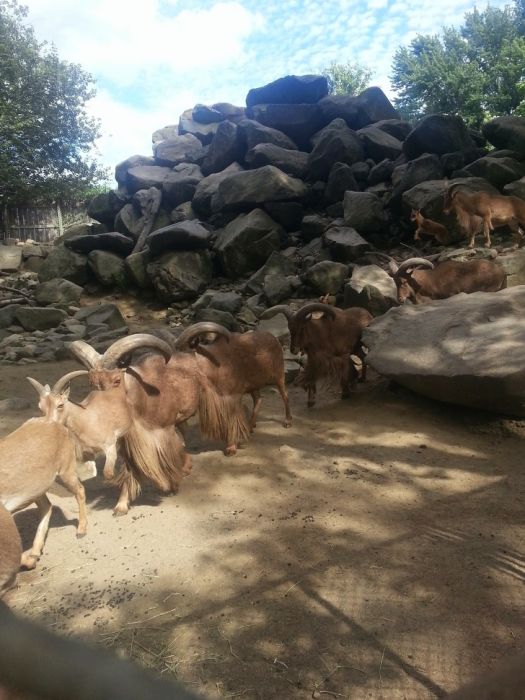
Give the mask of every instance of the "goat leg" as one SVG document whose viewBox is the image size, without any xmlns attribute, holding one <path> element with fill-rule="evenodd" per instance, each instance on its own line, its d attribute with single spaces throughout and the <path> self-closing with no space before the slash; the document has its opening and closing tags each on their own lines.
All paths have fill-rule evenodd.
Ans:
<svg viewBox="0 0 525 700">
<path fill-rule="evenodd" d="M 75 470 L 64 473 L 60 473 L 59 477 L 66 489 L 75 496 L 78 505 L 79 515 L 76 537 L 81 538 L 85 536 L 87 531 L 87 523 L 86 500 L 84 487 L 79 480 Z"/>
<path fill-rule="evenodd" d="M 314 407 L 316 402 L 316 387 L 315 383 L 311 383 L 313 384 L 308 384 L 306 388 L 307 390 L 307 407 L 310 408 Z"/>
<path fill-rule="evenodd" d="M 21 559 L 21 566 L 28 569 L 34 569 L 38 560 L 42 553 L 49 526 L 49 523 L 52 511 L 52 505 L 45 493 L 34 501 L 38 508 L 40 519 L 31 549 L 23 552 Z"/>
<path fill-rule="evenodd" d="M 281 380 L 277 385 L 278 390 L 282 398 L 284 404 L 285 410 L 285 419 L 283 423 L 283 427 L 288 428 L 292 425 L 292 417 L 290 407 L 288 394 L 286 390 L 285 382 L 285 378 L 283 376 Z"/>
<path fill-rule="evenodd" d="M 120 495 L 117 503 L 113 511 L 113 515 L 117 517 L 125 515 L 129 512 L 129 506 L 130 502 L 129 495 L 129 488 L 127 479 L 125 479 L 122 485 Z"/>
<path fill-rule="evenodd" d="M 256 423 L 262 400 L 262 398 L 259 390 L 255 390 L 250 392 L 253 402 L 252 417 L 251 415 L 250 427 L 251 433 L 256 427 Z"/>
<path fill-rule="evenodd" d="M 114 478 L 115 472 L 115 466 L 117 458 L 117 448 L 115 443 L 106 448 L 105 453 L 105 462 L 103 470 L 103 475 L 106 480 L 110 480 Z"/>
</svg>

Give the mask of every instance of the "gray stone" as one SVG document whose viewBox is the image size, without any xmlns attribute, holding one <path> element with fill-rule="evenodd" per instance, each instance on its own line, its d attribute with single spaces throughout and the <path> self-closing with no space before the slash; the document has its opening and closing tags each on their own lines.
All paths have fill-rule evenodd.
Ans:
<svg viewBox="0 0 525 700">
<path fill-rule="evenodd" d="M 87 263 L 87 256 L 75 253 L 67 249 L 63 246 L 58 246 L 53 248 L 43 262 L 38 274 L 39 282 L 44 282 L 56 278 L 63 278 L 82 286 L 87 283 L 89 279 Z"/>
<path fill-rule="evenodd" d="M 280 313 L 269 319 L 264 319 L 259 321 L 256 330 L 268 332 L 275 336 L 282 345 L 289 345 L 290 341 L 290 334 L 287 319 L 285 315 Z"/>
<path fill-rule="evenodd" d="M 171 211 L 169 216 L 170 220 L 170 223 L 179 223 L 183 221 L 188 221 L 198 219 L 198 215 L 194 209 L 191 202 L 183 202 Z"/>
<path fill-rule="evenodd" d="M 212 264 L 209 251 L 205 250 L 192 251 L 168 252 L 149 264 L 147 270 L 160 299 L 168 303 L 190 299 L 195 299 L 209 284 L 212 278 Z"/>
<path fill-rule="evenodd" d="M 425 153 L 442 154 L 473 149 L 475 145 L 464 122 L 460 116 L 438 114 L 434 114 L 423 118 L 408 135 L 403 144 L 403 150 L 409 159 L 413 159 Z"/>
<path fill-rule="evenodd" d="M 120 289 L 125 289 L 127 285 L 127 277 L 123 258 L 111 252 L 99 250 L 93 250 L 88 256 L 88 264 L 100 284 L 106 287 L 116 287 Z"/>
<path fill-rule="evenodd" d="M 175 138 L 179 136 L 179 125 L 168 125 L 164 127 L 153 132 L 152 137 L 152 144 L 153 146 L 163 141 Z M 186 113 L 191 113 L 191 110 L 186 110 L 185 114 Z"/>
<path fill-rule="evenodd" d="M 282 232 L 282 228 L 261 209 L 255 209 L 248 214 L 241 214 L 222 230 L 218 232 L 215 246 L 225 272 L 229 277 L 237 277 L 252 271 L 256 269 L 265 262 L 271 253 L 279 248 Z"/>
<path fill-rule="evenodd" d="M 194 118 L 194 110 L 189 109 L 184 111 L 179 120 L 178 135 L 191 135 L 199 140 L 202 145 L 207 145 L 212 141 L 219 125 L 218 121 L 213 123 L 204 123 L 199 121 Z M 176 138 L 175 134 L 166 135 L 166 139 L 172 139 Z"/>
<path fill-rule="evenodd" d="M 326 122 L 339 118 L 344 119 L 348 126 L 355 130 L 381 120 L 397 119 L 399 115 L 381 89 L 377 87 L 369 87 L 357 96 L 349 95 L 330 95 L 320 100 L 319 104 Z"/>
<path fill-rule="evenodd" d="M 346 191 L 344 198 L 344 214 L 345 224 L 356 229 L 359 233 L 376 232 L 385 229 L 386 219 L 383 204 L 378 196 L 372 193 L 364 192 L 356 192 Z"/>
<path fill-rule="evenodd" d="M 89 217 L 104 225 L 110 231 L 113 227 L 114 219 L 118 212 L 126 203 L 126 198 L 122 193 L 117 190 L 111 190 L 97 195 L 90 200 L 87 207 L 87 213 Z M 95 233 L 100 231 L 93 231 L 89 233 Z"/>
<path fill-rule="evenodd" d="M 223 121 L 226 117 L 223 113 L 212 106 L 209 106 L 199 103 L 195 105 L 192 111 L 192 118 L 197 122 L 204 125 L 216 123 Z"/>
<path fill-rule="evenodd" d="M 409 122 L 397 119 L 384 119 L 373 123 L 374 127 L 382 130 L 394 137 L 400 141 L 404 141 L 405 139 L 412 130 L 412 126 Z"/>
<path fill-rule="evenodd" d="M 67 313 L 60 309 L 49 307 L 28 307 L 20 306 L 15 313 L 15 318 L 26 331 L 45 330 L 57 327 L 61 322 L 67 318 Z"/>
<path fill-rule="evenodd" d="M 513 150 L 525 156 L 525 118 L 514 116 L 500 116 L 483 125 L 482 130 L 483 134 L 491 144 L 498 148 L 509 149 Z"/>
<path fill-rule="evenodd" d="M 325 246 L 329 248 L 333 259 L 339 262 L 347 263 L 357 259 L 367 251 L 370 247 L 368 243 L 354 228 L 343 226 L 332 226 L 323 234 Z"/>
<path fill-rule="evenodd" d="M 294 290 L 294 284 L 292 279 L 288 277 L 284 277 L 278 274 L 268 274 L 264 279 L 263 290 L 266 298 L 270 306 L 278 304 L 284 301 L 290 297 Z"/>
<path fill-rule="evenodd" d="M 117 306 L 111 303 L 93 305 L 85 306 L 75 313 L 74 318 L 77 322 L 88 325 L 93 325 L 98 324 L 106 326 L 112 330 L 120 328 L 127 327 L 126 322 Z"/>
<path fill-rule="evenodd" d="M 153 287 L 152 283 L 147 272 L 147 265 L 149 261 L 149 256 L 147 251 L 142 251 L 129 255 L 124 262 L 127 275 L 132 283 L 141 289 L 149 289 Z"/>
<path fill-rule="evenodd" d="M 315 103 L 328 94 L 328 85 L 326 77 L 321 75 L 292 75 L 287 75 L 261 87 L 252 89 L 247 93 L 246 102 L 247 107 L 259 104 L 274 103 L 272 104 L 303 103 Z"/>
<path fill-rule="evenodd" d="M 300 364 L 296 360 L 291 360 L 285 359 L 285 382 L 288 384 L 292 383 L 297 377 L 299 375 L 301 368 Z"/>
<path fill-rule="evenodd" d="M 423 182 L 431 180 L 436 180 L 442 177 L 443 173 L 443 168 L 440 160 L 437 155 L 431 154 L 425 154 L 413 160 L 407 164 L 395 168 L 392 175 L 392 182 L 394 186 L 392 195 L 393 199 L 399 199 L 405 191 Z"/>
<path fill-rule="evenodd" d="M 345 126 L 334 128 L 326 128 L 309 155 L 308 160 L 308 171 L 313 179 L 327 180 L 330 171 L 335 162 L 341 162 L 350 165 L 364 159 L 364 152 L 362 142 L 352 130 Z"/>
<path fill-rule="evenodd" d="M 131 167 L 128 171 L 127 181 L 130 192 L 134 193 L 140 190 L 154 187 L 161 189 L 164 181 L 172 172 L 171 167 L 164 167 L 157 165 L 143 165 L 139 166 Z"/>
<path fill-rule="evenodd" d="M 337 262 L 327 261 L 321 261 L 309 268 L 304 277 L 304 281 L 321 295 L 330 294 L 336 294 L 341 288 L 345 280 L 348 276 L 348 265 Z"/>
<path fill-rule="evenodd" d="M 244 171 L 229 176 L 220 181 L 217 192 L 212 199 L 212 211 L 252 208 L 269 201 L 301 200 L 306 195 L 306 187 L 302 181 L 291 177 L 273 166 L 269 165 L 254 170 Z"/>
<path fill-rule="evenodd" d="M 248 115 L 263 125 L 279 130 L 291 138 L 293 142 L 301 147 L 307 147 L 309 140 L 324 124 L 322 112 L 318 105 L 305 103 L 297 104 L 282 104 L 268 103 L 266 104 L 259 104 L 248 110 Z"/>
<path fill-rule="evenodd" d="M 416 186 L 404 192 L 402 198 L 403 203 L 408 215 L 411 209 L 420 209 L 425 217 L 430 218 L 444 224 L 449 228 L 454 225 L 456 218 L 455 216 L 444 217 L 443 210 L 444 195 L 449 186 L 453 184 L 461 184 L 468 191 L 486 191 L 493 194 L 498 194 L 498 191 L 487 182 L 480 178 L 458 178 L 451 180 L 434 180 L 423 182 Z"/>
<path fill-rule="evenodd" d="M 193 305 L 193 309 L 208 308 L 212 308 L 232 314 L 236 314 L 240 309 L 242 305 L 242 297 L 235 291 L 227 292 L 215 291 L 209 290 L 202 295 Z"/>
<path fill-rule="evenodd" d="M 153 148 L 155 160 L 162 166 L 175 166 L 182 163 L 198 163 L 204 156 L 204 151 L 203 146 L 199 139 L 191 133 L 179 136 L 156 143 Z"/>
<path fill-rule="evenodd" d="M 304 215 L 301 225 L 301 235 L 304 240 L 310 241 L 321 236 L 331 223 L 331 220 L 318 214 Z"/>
<path fill-rule="evenodd" d="M 275 275 L 283 277 L 294 275 L 296 270 L 293 262 L 281 253 L 274 251 L 270 255 L 263 266 L 258 270 L 249 278 L 244 286 L 243 291 L 253 294 L 259 294 L 263 291 L 265 278 L 269 275 Z"/>
<path fill-rule="evenodd" d="M 395 166 L 392 160 L 385 159 L 373 167 L 368 174 L 367 185 L 372 186 L 390 180 Z"/>
<path fill-rule="evenodd" d="M 395 283 L 390 275 L 377 265 L 368 265 L 364 266 L 354 266 L 350 281 L 344 285 L 344 307 L 361 307 L 367 309 L 372 315 L 377 316 L 382 314 L 392 307 L 398 305 L 397 298 L 397 291 Z"/>
<path fill-rule="evenodd" d="M 0 245 L 0 270 L 5 271 L 15 271 L 19 269 L 22 261 L 22 248 L 18 246 L 10 246 Z"/>
<path fill-rule="evenodd" d="M 447 299 L 419 305 L 403 305 L 374 320 L 364 332 L 363 342 L 369 349 L 367 363 L 381 374 L 412 390 L 437 400 L 516 416 L 525 417 L 525 290 L 523 285 L 492 293 L 459 294 Z"/>
<path fill-rule="evenodd" d="M 38 304 L 46 306 L 50 304 L 63 305 L 77 304 L 83 291 L 81 286 L 65 279 L 56 278 L 40 284 L 34 290 L 34 297 Z"/>
<path fill-rule="evenodd" d="M 199 166 L 195 164 L 187 163 L 183 163 L 174 167 L 172 171 L 163 181 L 162 188 L 164 202 L 171 207 L 174 207 L 193 198 L 197 186 L 204 177 Z"/>
<path fill-rule="evenodd" d="M 296 231 L 300 227 L 304 212 L 302 204 L 298 202 L 267 202 L 264 206 L 265 211 L 277 222 L 283 226 L 288 231 Z"/>
<path fill-rule="evenodd" d="M 508 157 L 494 158 L 489 156 L 485 156 L 465 166 L 464 170 L 473 176 L 482 177 L 495 187 L 501 189 L 506 185 L 524 176 L 525 174 L 525 166 L 514 159 Z"/>
<path fill-rule="evenodd" d="M 335 162 L 330 171 L 325 192 L 325 200 L 330 203 L 341 202 L 344 197 L 344 193 L 348 190 L 353 191 L 360 190 L 350 166 L 344 163 Z"/>
<path fill-rule="evenodd" d="M 108 229 L 106 225 L 98 222 L 81 222 L 65 227 L 63 236 L 58 239 L 60 243 L 79 236 L 90 236 L 108 232 Z M 111 226 L 112 227 L 113 220 L 112 219 Z"/>
<path fill-rule="evenodd" d="M 156 161 L 151 157 L 138 155 L 134 155 L 116 165 L 115 170 L 115 179 L 120 187 L 129 187 L 129 170 L 136 167 L 145 166 L 154 166 Z"/>
<path fill-rule="evenodd" d="M 304 178 L 307 168 L 308 154 L 301 151 L 290 149 L 285 149 L 270 143 L 260 143 L 251 149 L 246 153 L 245 160 L 246 164 L 251 168 L 258 168 L 267 165 L 273 165 L 286 173 L 299 178 Z"/>
<path fill-rule="evenodd" d="M 357 131 L 357 135 L 363 140 L 365 155 L 373 160 L 377 163 L 387 158 L 392 159 L 396 159 L 402 152 L 402 142 L 385 131 L 373 126 L 369 126 Z"/>
<path fill-rule="evenodd" d="M 206 217 L 211 216 L 211 204 L 213 196 L 217 193 L 220 182 L 224 179 L 235 173 L 241 172 L 243 169 L 236 161 L 220 172 L 214 173 L 205 177 L 198 184 L 193 198 L 192 205 L 196 212 Z"/>
<path fill-rule="evenodd" d="M 19 304 L 11 304 L 0 309 L 0 329 L 8 328 L 13 325 L 16 315 L 17 310 L 22 306 Z"/>
<path fill-rule="evenodd" d="M 112 232 L 93 235 L 77 236 L 69 239 L 64 242 L 65 247 L 77 253 L 88 254 L 92 251 L 97 250 L 102 250 L 125 256 L 132 252 L 134 245 L 133 240 L 129 237 L 117 232 Z"/>
<path fill-rule="evenodd" d="M 525 250 L 521 249 L 507 254 L 498 256 L 497 261 L 505 270 L 507 274 L 507 286 L 511 287 L 519 285 L 525 285 Z"/>
<path fill-rule="evenodd" d="M 222 171 L 233 163 L 241 159 L 242 155 L 242 151 L 238 136 L 238 131 L 237 126 L 228 121 L 224 121 L 218 127 L 211 143 L 202 163 L 202 172 L 206 177 L 213 173 L 218 173 Z"/>
<path fill-rule="evenodd" d="M 25 399 L 15 397 L 11 397 L 6 399 L 0 400 L 0 414 L 4 414 L 12 412 L 24 411 L 30 408 L 30 403 Z"/>
<path fill-rule="evenodd" d="M 137 239 L 143 227 L 143 222 L 141 214 L 140 214 L 132 203 L 128 203 L 119 211 L 115 218 L 114 227 L 116 231 L 125 235 L 130 235 L 133 239 Z"/>
<path fill-rule="evenodd" d="M 195 322 L 211 322 L 216 323 L 225 327 L 231 331 L 239 331 L 240 327 L 238 323 L 231 313 L 211 307 L 206 308 L 201 308 L 196 311 L 194 317 Z"/>
<path fill-rule="evenodd" d="M 205 249 L 209 247 L 210 241 L 210 233 L 199 221 L 193 220 L 173 224 L 153 232 L 147 237 L 146 242 L 149 249 L 150 255 L 153 258 L 169 250 L 190 250 Z"/>
<path fill-rule="evenodd" d="M 523 177 L 518 180 L 511 182 L 503 187 L 503 194 L 510 196 L 520 197 L 518 198 L 525 200 L 525 177 Z"/>
<path fill-rule="evenodd" d="M 258 144 L 263 143 L 270 143 L 285 149 L 297 149 L 296 145 L 290 138 L 280 131 L 263 125 L 254 120 L 248 119 L 243 119 L 237 124 L 238 129 L 237 133 L 238 135 L 239 143 L 243 153 L 253 148 Z"/>
</svg>

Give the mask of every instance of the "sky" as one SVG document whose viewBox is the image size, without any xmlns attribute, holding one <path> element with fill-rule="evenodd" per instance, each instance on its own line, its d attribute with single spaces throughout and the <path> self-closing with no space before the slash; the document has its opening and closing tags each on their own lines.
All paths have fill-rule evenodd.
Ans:
<svg viewBox="0 0 525 700">
<path fill-rule="evenodd" d="M 80 64 L 96 78 L 97 95 L 89 104 L 90 112 L 101 120 L 102 136 L 97 144 L 100 160 L 112 169 L 117 163 L 134 154 L 151 155 L 151 135 L 155 130 L 178 122 L 180 114 L 197 103 L 230 102 L 244 106 L 248 89 L 263 85 L 284 75 L 316 73 L 333 62 L 359 61 L 374 70 L 373 84 L 379 85 L 392 98 L 388 77 L 394 52 L 399 46 L 408 44 L 417 34 L 435 33 L 444 25 L 461 25 L 465 13 L 476 5 L 483 10 L 487 3 L 473 0 L 264 0 L 76 0 L 21 0 L 29 9 L 28 20 L 34 28 L 38 38 L 55 44 L 62 59 Z M 492 6 L 503 7 L 509 0 L 492 0 Z"/>
</svg>

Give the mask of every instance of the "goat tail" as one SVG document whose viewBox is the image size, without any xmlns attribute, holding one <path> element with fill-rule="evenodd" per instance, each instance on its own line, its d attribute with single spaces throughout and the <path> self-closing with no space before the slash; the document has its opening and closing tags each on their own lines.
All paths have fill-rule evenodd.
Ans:
<svg viewBox="0 0 525 700">
<path fill-rule="evenodd" d="M 130 500 L 134 500 L 139 494 L 143 483 L 147 481 L 152 482 L 160 491 L 176 493 L 183 478 L 189 471 L 189 461 L 185 452 L 184 443 L 180 434 L 174 426 L 169 426 L 162 428 L 148 428 L 139 421 L 134 420 L 130 429 L 120 440 L 120 446 L 127 468 L 121 471 L 115 480 L 120 486 L 126 481 L 128 485 Z"/>
<path fill-rule="evenodd" d="M 315 353 L 314 357 L 310 356 L 304 369 L 298 376 L 295 383 L 299 386 L 306 390 L 310 386 L 320 380 L 324 380 L 324 384 L 345 386 L 351 381 L 355 380 L 357 375 L 357 371 L 351 357 L 350 352 L 343 355 L 331 355 L 327 353 Z"/>
<path fill-rule="evenodd" d="M 200 427 L 202 434 L 211 439 L 224 440 L 228 445 L 237 444 L 247 439 L 250 434 L 250 427 L 242 400 L 242 395 L 219 395 L 215 389 L 208 384 L 204 384 L 201 388 L 199 396 L 199 415 Z"/>
</svg>

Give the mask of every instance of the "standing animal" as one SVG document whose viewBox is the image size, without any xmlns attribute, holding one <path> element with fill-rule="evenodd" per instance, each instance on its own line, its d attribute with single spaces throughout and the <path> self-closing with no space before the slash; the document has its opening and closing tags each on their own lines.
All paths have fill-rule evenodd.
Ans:
<svg viewBox="0 0 525 700">
<path fill-rule="evenodd" d="M 65 425 L 75 436 L 84 451 L 95 456 L 101 452 L 106 456 L 103 471 L 105 479 L 111 479 L 114 475 L 114 470 L 117 457 L 117 442 L 131 427 L 132 419 L 121 374 L 115 376 L 111 387 L 106 391 L 92 391 L 79 405 L 70 401 L 68 386 L 72 379 L 90 374 L 86 369 L 67 373 L 56 382 L 52 389 L 48 385 L 44 386 L 34 379 L 27 377 L 39 396 L 39 408 L 44 415 Z"/>
<path fill-rule="evenodd" d="M 444 196 L 444 213 L 448 214 L 453 211 L 466 229 L 470 248 L 474 247 L 478 227 L 476 218 L 465 227 L 466 222 L 472 217 L 479 217 L 483 223 L 483 232 L 486 247 L 491 247 L 490 233 L 495 228 L 507 225 L 512 231 L 517 245 L 522 244 L 524 239 L 525 221 L 525 201 L 517 197 L 491 194 L 486 192 L 467 192 L 461 189 L 462 184 L 456 184 L 449 187 Z"/>
<path fill-rule="evenodd" d="M 21 563 L 27 568 L 34 568 L 42 552 L 51 516 L 52 506 L 46 494 L 58 476 L 63 485 L 76 497 L 79 510 L 79 520 L 77 530 L 77 538 L 86 535 L 87 523 L 85 496 L 84 489 L 78 478 L 76 470 L 79 447 L 75 439 L 64 426 L 48 417 L 30 419 L 0 441 L 0 503 L 12 514 L 33 503 L 37 504 L 40 520 L 31 549 L 22 554 Z"/>
<path fill-rule="evenodd" d="M 316 404 L 316 382 L 325 377 L 335 379 L 340 384 L 343 398 L 348 398 L 351 386 L 355 383 L 356 372 L 351 355 L 357 355 L 363 363 L 362 381 L 366 379 L 365 355 L 361 340 L 363 329 L 372 321 L 372 315 L 365 309 L 356 307 L 343 310 L 326 304 L 316 302 L 307 304 L 294 313 L 285 305 L 280 305 L 269 308 L 262 314 L 261 319 L 270 318 L 279 313 L 283 313 L 287 319 L 291 337 L 290 346 L 292 353 L 304 352 L 307 356 L 306 366 L 297 381 L 307 392 L 307 406 L 312 407 Z M 317 314 L 319 318 L 314 318 L 312 314 Z"/>
<path fill-rule="evenodd" d="M 252 331 L 245 333 L 232 333 L 218 324 L 208 322 L 196 323 L 184 331 L 176 341 L 176 348 L 183 351 L 193 350 L 207 358 L 205 363 L 200 357 L 196 358 L 210 382 L 222 396 L 241 397 L 248 392 L 252 396 L 253 406 L 249 429 L 254 430 L 262 399 L 259 391 L 266 386 L 276 386 L 282 398 L 285 409 L 284 427 L 290 427 L 292 419 L 285 382 L 285 372 L 283 351 L 279 342 L 271 333 L 260 331 Z M 213 437 L 220 438 L 226 433 L 226 454 L 235 454 L 237 448 L 236 437 L 228 428 L 217 423 L 217 431 Z M 211 343 L 203 344 L 203 338 L 210 333 L 215 336 Z"/>
<path fill-rule="evenodd" d="M 21 541 L 19 533 L 12 516 L 0 502 L 0 599 L 6 591 L 13 586 L 16 580 L 17 573 L 21 565 L 22 549 Z"/>
<path fill-rule="evenodd" d="M 461 292 L 470 293 L 479 291 L 494 292 L 506 288 L 507 284 L 507 278 L 505 270 L 495 262 L 481 259 L 462 261 L 449 260 L 441 263 L 435 267 L 432 262 L 424 258 L 410 258 L 398 265 L 392 260 L 391 269 L 397 289 L 397 295 L 399 303 L 404 303 L 408 298 L 415 304 L 437 299 L 445 299 Z"/>
<path fill-rule="evenodd" d="M 449 233 L 445 226 L 439 223 L 425 217 L 421 214 L 421 210 L 412 209 L 410 217 L 411 221 L 417 222 L 417 227 L 414 236 L 414 240 L 420 240 L 422 232 L 423 233 L 430 235 L 443 245 L 447 245 L 449 242 Z"/>
</svg>

